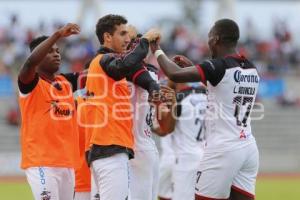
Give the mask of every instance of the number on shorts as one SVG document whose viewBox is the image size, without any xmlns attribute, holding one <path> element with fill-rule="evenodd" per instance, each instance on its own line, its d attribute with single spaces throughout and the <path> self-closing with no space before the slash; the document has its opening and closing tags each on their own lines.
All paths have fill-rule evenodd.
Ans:
<svg viewBox="0 0 300 200">
<path fill-rule="evenodd" d="M 198 183 L 202 172 L 200 171 L 198 171 L 197 174 L 197 178 L 196 183 Z"/>
<path fill-rule="evenodd" d="M 200 138 L 203 128 L 203 120 L 201 120 L 198 118 L 196 118 L 195 123 L 195 125 L 198 125 L 200 122 L 200 127 L 197 135 L 196 138 L 197 141 L 202 141 L 202 138 Z"/>
</svg>

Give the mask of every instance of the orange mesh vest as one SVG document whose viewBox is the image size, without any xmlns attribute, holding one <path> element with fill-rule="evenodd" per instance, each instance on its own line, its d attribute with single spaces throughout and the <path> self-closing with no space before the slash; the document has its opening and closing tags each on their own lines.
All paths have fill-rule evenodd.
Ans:
<svg viewBox="0 0 300 200">
<path fill-rule="evenodd" d="M 103 54 L 100 54 L 94 58 L 90 64 L 88 74 L 86 85 L 87 93 L 89 96 L 88 101 L 93 105 L 94 109 L 93 109 L 95 117 L 95 125 L 92 131 L 91 144 L 102 145 L 117 145 L 129 148 L 133 148 L 132 119 L 132 112 L 130 100 L 130 93 L 126 79 L 116 81 L 109 77 L 102 69 L 99 62 Z"/>
<path fill-rule="evenodd" d="M 85 115 L 84 114 L 85 132 L 85 152 L 89 151 L 91 146 L 91 143 L 90 143 L 92 135 L 94 125 L 95 126 L 96 126 L 95 119 L 96 116 L 94 110 L 95 110 L 93 106 L 90 102 L 86 101 L 85 101 L 83 106 L 81 108 L 83 111 Z"/>
<path fill-rule="evenodd" d="M 58 89 L 43 79 L 39 78 L 38 83 L 32 91 L 26 95 L 20 94 L 19 99 L 20 108 L 22 120 L 21 131 L 21 148 L 22 152 L 21 165 L 23 169 L 30 167 L 44 166 L 51 167 L 60 167 L 75 168 L 78 155 L 79 157 L 78 144 L 78 132 L 76 120 L 75 106 L 71 86 L 63 76 L 59 75 L 54 78 L 60 84 L 60 88 Z"/>
<path fill-rule="evenodd" d="M 78 120 L 79 140 L 80 159 L 77 161 L 79 164 L 79 168 L 75 170 L 75 191 L 78 192 L 86 192 L 91 191 L 91 173 L 86 161 L 85 152 L 85 140 L 88 128 L 86 126 L 87 117 L 86 114 L 86 108 L 84 99 L 81 97 L 77 97 L 77 112 Z"/>
</svg>

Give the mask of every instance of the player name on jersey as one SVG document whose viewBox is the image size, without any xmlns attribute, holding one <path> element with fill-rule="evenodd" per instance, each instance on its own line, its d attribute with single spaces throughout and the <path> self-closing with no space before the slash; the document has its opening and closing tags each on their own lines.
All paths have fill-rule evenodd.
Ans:
<svg viewBox="0 0 300 200">
<path fill-rule="evenodd" d="M 254 95 L 256 90 L 255 87 L 245 87 L 235 86 L 233 92 L 233 93 L 237 94 L 250 95 Z"/>
</svg>

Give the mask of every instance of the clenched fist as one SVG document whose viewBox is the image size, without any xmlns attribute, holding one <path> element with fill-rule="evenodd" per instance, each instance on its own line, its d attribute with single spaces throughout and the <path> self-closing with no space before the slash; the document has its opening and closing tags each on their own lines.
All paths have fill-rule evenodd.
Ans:
<svg viewBox="0 0 300 200">
<path fill-rule="evenodd" d="M 143 38 L 145 38 L 150 42 L 151 42 L 155 41 L 160 40 L 161 36 L 161 34 L 159 30 L 154 28 L 151 29 L 143 35 Z"/>
<path fill-rule="evenodd" d="M 173 63 L 174 62 L 179 66 L 183 68 L 185 67 L 189 67 L 194 65 L 193 62 L 186 57 L 182 55 L 175 55 L 172 59 Z"/>
<path fill-rule="evenodd" d="M 77 24 L 69 23 L 67 24 L 58 30 L 59 35 L 62 37 L 67 37 L 71 35 L 78 34 L 80 33 L 80 28 Z"/>
<path fill-rule="evenodd" d="M 136 38 L 137 36 L 137 31 L 136 27 L 132 25 L 129 25 L 127 26 L 128 34 L 131 40 Z"/>
</svg>

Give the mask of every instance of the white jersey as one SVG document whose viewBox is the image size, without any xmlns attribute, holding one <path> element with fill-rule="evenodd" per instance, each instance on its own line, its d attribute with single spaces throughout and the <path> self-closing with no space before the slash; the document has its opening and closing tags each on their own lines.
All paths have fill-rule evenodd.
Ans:
<svg viewBox="0 0 300 200">
<path fill-rule="evenodd" d="M 147 91 L 140 87 L 132 84 L 131 87 L 132 96 L 131 94 L 131 100 L 133 107 L 133 122 L 134 144 L 134 150 L 137 151 L 144 151 L 153 150 L 157 151 L 157 148 L 155 142 L 152 137 L 152 133 L 151 128 L 153 124 L 154 107 L 150 106 L 149 102 L 148 101 L 148 97 L 149 95 Z M 149 71 L 148 71 L 153 79 L 157 81 L 158 81 L 158 77 L 155 72 Z"/>
<path fill-rule="evenodd" d="M 208 90 L 208 111 L 206 129 L 207 127 L 206 143 L 206 151 L 217 151 L 221 152 L 241 148 L 256 141 L 252 134 L 250 122 L 251 122 L 250 116 L 255 100 L 258 88 L 259 78 L 257 71 L 253 64 L 243 57 L 235 55 L 236 56 L 230 56 L 220 59 L 214 59 L 206 61 L 199 66 L 200 73 L 203 77 L 201 78 L 208 80 L 207 86 Z"/>
<path fill-rule="evenodd" d="M 160 137 L 160 142 L 161 156 L 169 156 L 174 155 L 174 150 L 172 146 L 172 137 L 173 137 L 172 133 L 170 134 L 169 134 L 163 137 Z"/>
<path fill-rule="evenodd" d="M 179 98 L 177 110 L 178 110 L 178 114 L 175 129 L 173 135 L 172 133 L 173 139 L 174 149 L 176 156 L 191 154 L 196 155 L 196 156 L 202 154 L 204 141 L 205 124 L 204 122 L 205 118 L 205 114 L 207 107 L 207 96 L 204 89 L 192 89 L 186 90 L 182 92 L 177 93 L 177 97 Z"/>
</svg>

